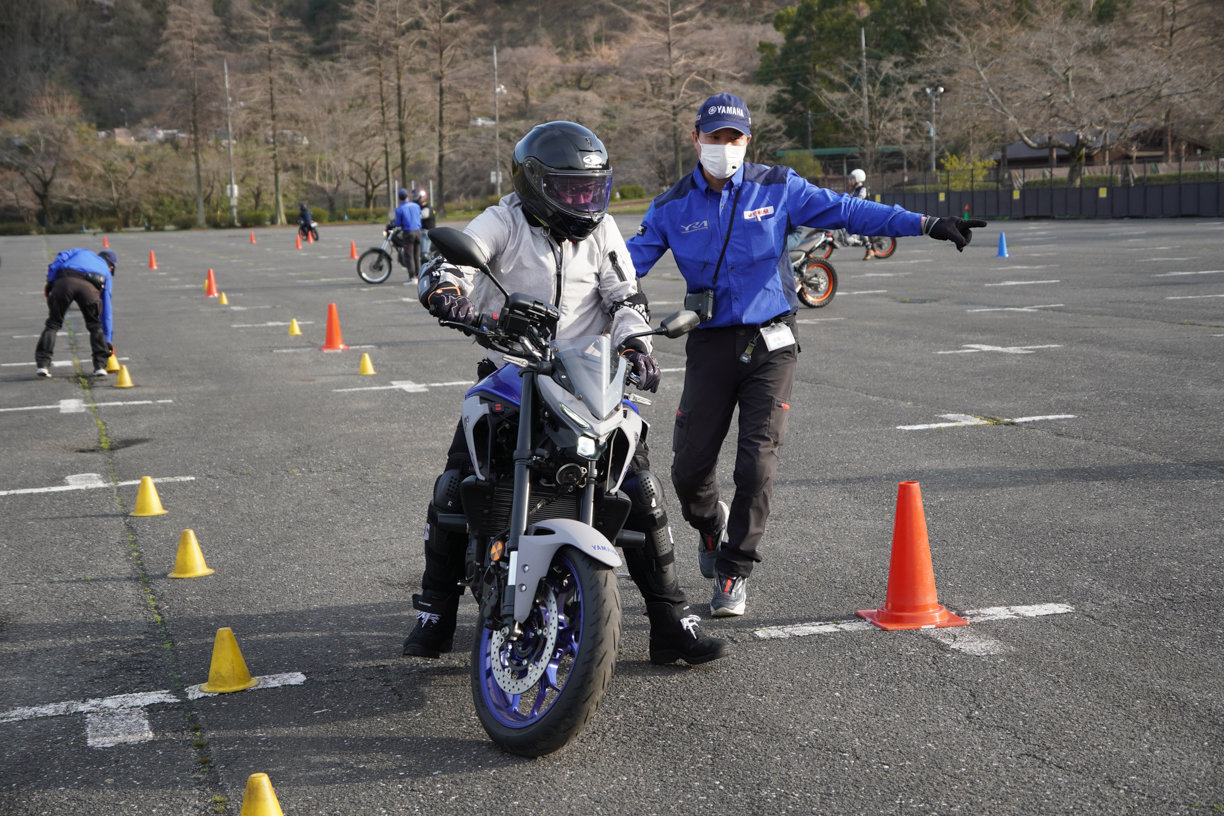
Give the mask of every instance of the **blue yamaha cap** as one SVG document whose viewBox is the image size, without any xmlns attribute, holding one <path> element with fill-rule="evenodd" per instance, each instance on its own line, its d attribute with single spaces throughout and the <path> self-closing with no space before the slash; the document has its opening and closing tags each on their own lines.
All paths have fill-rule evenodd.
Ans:
<svg viewBox="0 0 1224 816">
<path fill-rule="evenodd" d="M 732 128 L 746 135 L 750 135 L 751 120 L 747 105 L 741 98 L 729 93 L 720 93 L 709 97 L 699 108 L 695 126 L 704 133 L 711 133 L 722 128 Z"/>
</svg>

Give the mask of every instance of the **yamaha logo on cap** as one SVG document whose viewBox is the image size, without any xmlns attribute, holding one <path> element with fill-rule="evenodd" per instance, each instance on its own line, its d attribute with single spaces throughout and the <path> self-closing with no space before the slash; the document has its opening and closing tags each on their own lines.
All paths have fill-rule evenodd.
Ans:
<svg viewBox="0 0 1224 816">
<path fill-rule="evenodd" d="M 709 97 L 700 107 L 695 126 L 704 133 L 711 133 L 722 128 L 732 128 L 750 136 L 751 120 L 748 107 L 744 101 L 733 94 L 723 93 Z"/>
</svg>

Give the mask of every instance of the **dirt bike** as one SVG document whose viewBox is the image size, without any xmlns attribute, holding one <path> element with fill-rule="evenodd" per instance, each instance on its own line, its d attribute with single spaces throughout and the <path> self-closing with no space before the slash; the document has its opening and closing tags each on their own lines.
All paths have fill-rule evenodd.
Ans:
<svg viewBox="0 0 1224 816">
<path fill-rule="evenodd" d="M 394 249 L 399 264 L 406 269 L 408 265 L 406 248 L 398 241 L 403 229 L 393 224 L 388 224 L 383 233 L 382 246 L 368 248 L 357 260 L 357 271 L 360 278 L 368 284 L 381 284 L 389 278 L 394 268 L 389 247 Z"/>
<path fill-rule="evenodd" d="M 304 222 L 299 222 L 298 227 L 299 237 L 303 240 L 309 239 L 318 242 L 319 240 L 318 226 L 317 221 L 311 220 L 308 227 Z"/>
<path fill-rule="evenodd" d="M 837 289 L 837 276 L 833 265 L 821 255 L 827 234 L 822 231 L 813 231 L 805 236 L 795 247 L 789 250 L 789 258 L 795 278 L 798 299 L 810 308 L 819 308 L 828 304 L 833 298 Z"/>
<path fill-rule="evenodd" d="M 554 306 L 521 293 L 509 293 L 489 270 L 476 243 L 459 229 L 437 228 L 428 237 L 450 263 L 476 268 L 498 286 L 506 301 L 496 315 L 480 315 L 473 324 L 439 320 L 472 336 L 481 346 L 505 355 L 505 364 L 466 392 L 462 423 L 474 473 L 455 485 L 438 482 L 437 492 L 458 491 L 462 512 L 437 514 L 438 529 L 465 535 L 468 541 L 464 581 L 477 600 L 482 624 L 473 646 L 470 672 L 471 688 L 478 717 L 490 738 L 509 752 L 534 758 L 556 751 L 575 737 L 590 720 L 611 682 L 620 636 L 621 605 L 615 570 L 622 562 L 614 546 L 643 546 L 644 534 L 623 530 L 631 502 L 620 487 L 647 426 L 633 403 L 647 400 L 625 397 L 629 382 L 625 361 L 606 335 L 554 340 L 559 313 Z M 659 329 L 633 335 L 682 336 L 698 324 L 697 314 L 683 310 L 666 318 Z M 438 507 L 454 503 L 449 496 Z"/>
<path fill-rule="evenodd" d="M 865 236 L 849 235 L 843 230 L 833 231 L 815 230 L 808 237 L 817 239 L 812 249 L 813 256 L 822 259 L 828 259 L 835 249 L 851 247 L 870 247 L 874 252 L 876 257 L 881 259 L 890 257 L 896 250 L 896 238 L 889 236 Z"/>
</svg>

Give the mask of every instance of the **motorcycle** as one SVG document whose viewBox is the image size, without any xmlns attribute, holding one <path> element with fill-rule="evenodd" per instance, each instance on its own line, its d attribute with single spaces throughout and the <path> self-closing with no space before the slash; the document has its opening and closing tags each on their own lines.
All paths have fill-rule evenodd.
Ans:
<svg viewBox="0 0 1224 816">
<path fill-rule="evenodd" d="M 298 229 L 299 237 L 303 240 L 313 240 L 315 243 L 319 241 L 318 225 L 317 221 L 311 220 L 309 226 L 303 222 L 299 222 Z"/>
<path fill-rule="evenodd" d="M 798 299 L 810 308 L 820 308 L 827 305 L 833 298 L 837 289 L 837 274 L 831 262 L 823 259 L 827 254 L 823 256 L 826 232 L 817 230 L 809 233 L 795 246 L 789 250 L 789 258 L 795 278 Z"/>
<path fill-rule="evenodd" d="M 408 267 L 407 249 L 398 241 L 403 229 L 393 224 L 388 224 L 384 231 L 382 244 L 378 247 L 371 247 L 361 254 L 357 262 L 357 271 L 360 278 L 368 284 L 381 284 L 389 278 L 393 270 L 392 257 L 388 247 L 393 247 L 399 264 L 404 268 Z"/>
<path fill-rule="evenodd" d="M 816 230 L 807 237 L 816 239 L 812 248 L 813 256 L 822 259 L 828 259 L 836 248 L 859 247 L 874 249 L 876 257 L 882 259 L 890 257 L 896 251 L 896 238 L 889 236 L 860 236 L 847 234 L 844 230 L 831 231 Z"/>
<path fill-rule="evenodd" d="M 506 301 L 496 315 L 480 315 L 474 325 L 443 320 L 439 323 L 462 330 L 483 347 L 504 354 L 505 364 L 468 391 L 462 407 L 462 425 L 474 472 L 457 485 L 438 483 L 438 507 L 451 507 L 457 491 L 462 512 L 437 514 L 438 528 L 467 536 L 464 582 L 478 602 L 482 625 L 473 644 L 470 672 L 471 690 L 480 722 L 491 739 L 509 752 L 534 758 L 558 750 L 579 734 L 596 710 L 610 684 L 619 645 L 621 606 L 615 571 L 622 561 L 614 546 L 643 546 L 644 534 L 623 530 L 631 500 L 619 489 L 647 428 L 634 403 L 647 400 L 627 394 L 626 362 L 606 335 L 554 340 L 559 313 L 555 307 L 521 293 L 509 293 L 490 272 L 477 245 L 459 229 L 437 228 L 428 237 L 449 262 L 478 269 L 497 285 Z M 698 325 L 697 314 L 683 310 L 666 318 L 660 328 L 635 335 L 679 337 Z"/>
</svg>

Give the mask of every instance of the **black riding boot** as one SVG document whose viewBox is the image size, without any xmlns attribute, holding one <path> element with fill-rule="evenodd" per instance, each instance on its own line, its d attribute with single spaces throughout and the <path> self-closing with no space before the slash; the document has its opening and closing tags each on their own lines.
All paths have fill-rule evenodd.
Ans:
<svg viewBox="0 0 1224 816">
<path fill-rule="evenodd" d="M 452 651 L 457 618 L 458 593 L 449 595 L 430 592 L 413 595 L 413 607 L 418 610 L 416 626 L 403 643 L 403 655 L 414 656 L 429 658 L 438 658 L 440 654 Z"/>
<path fill-rule="evenodd" d="M 696 615 L 682 616 L 685 608 L 681 606 L 663 602 L 647 603 L 647 614 L 651 624 L 649 646 L 650 661 L 655 664 L 669 664 L 681 659 L 694 666 L 723 657 L 727 651 L 727 641 L 717 638 L 701 637 L 696 625 L 699 619 Z"/>
</svg>

